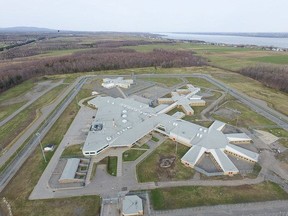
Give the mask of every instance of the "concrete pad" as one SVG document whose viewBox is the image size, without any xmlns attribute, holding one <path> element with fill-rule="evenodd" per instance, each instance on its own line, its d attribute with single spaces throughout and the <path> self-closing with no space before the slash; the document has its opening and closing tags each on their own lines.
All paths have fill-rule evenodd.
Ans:
<svg viewBox="0 0 288 216">
<path fill-rule="evenodd" d="M 256 132 L 256 136 L 262 141 L 266 144 L 269 145 L 278 140 L 280 138 L 268 132 L 260 130 L 253 130 Z"/>
</svg>

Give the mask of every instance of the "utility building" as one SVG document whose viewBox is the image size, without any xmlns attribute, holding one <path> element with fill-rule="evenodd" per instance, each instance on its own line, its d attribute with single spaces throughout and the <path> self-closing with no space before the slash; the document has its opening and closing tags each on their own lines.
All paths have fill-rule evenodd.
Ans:
<svg viewBox="0 0 288 216">
<path fill-rule="evenodd" d="M 124 80 L 123 77 L 117 77 L 119 78 L 112 79 L 108 78 L 104 78 L 102 84 L 103 87 L 106 88 L 110 89 L 111 88 L 118 87 L 125 88 L 129 88 L 132 83 L 133 85 L 133 81 L 132 79 L 128 79 Z"/>
<path fill-rule="evenodd" d="M 128 195 L 124 197 L 122 204 L 122 215 L 125 216 L 139 216 L 144 215 L 142 200 L 141 198 L 140 198 L 136 195 Z"/>
</svg>

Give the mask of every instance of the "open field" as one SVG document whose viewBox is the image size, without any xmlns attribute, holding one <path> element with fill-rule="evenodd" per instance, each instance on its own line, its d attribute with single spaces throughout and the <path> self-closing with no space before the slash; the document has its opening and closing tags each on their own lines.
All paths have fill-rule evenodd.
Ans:
<svg viewBox="0 0 288 216">
<path fill-rule="evenodd" d="M 274 123 L 262 116 L 258 114 L 243 104 L 236 100 L 232 99 L 233 100 L 229 100 L 222 105 L 219 109 L 219 111 L 225 109 L 232 112 L 234 114 L 220 114 L 216 113 L 212 114 L 212 117 L 216 119 L 235 126 L 240 127 L 247 127 L 245 128 L 256 126 L 268 126 L 275 125 L 275 123 Z"/>
<path fill-rule="evenodd" d="M 275 55 L 271 56 L 267 56 L 261 57 L 251 58 L 251 60 L 259 62 L 269 63 L 278 64 L 286 64 L 287 66 L 288 62 L 288 55 Z"/>
<path fill-rule="evenodd" d="M 7 146 L 18 136 L 32 123 L 40 114 L 40 109 L 46 105 L 47 105 L 53 102 L 61 91 L 67 86 L 65 85 L 61 85 L 56 87 L 40 98 L 27 108 L 14 117 L 14 118 L 1 127 L 0 137 L 1 141 L 1 147 L 4 148 Z"/>
<path fill-rule="evenodd" d="M 288 115 L 288 94 L 264 86 L 264 85 L 257 81 L 247 77 L 241 75 L 236 73 L 220 73 L 216 74 L 211 75 L 217 79 L 224 82 L 227 85 L 232 87 L 236 89 L 240 92 L 242 92 L 253 98 L 259 99 L 264 101 L 268 104 L 267 105 L 273 108 L 286 115 Z"/>
<path fill-rule="evenodd" d="M 205 80 L 205 79 L 194 77 L 188 77 L 185 79 L 187 79 L 189 83 L 193 84 L 194 86 L 202 88 L 202 87 L 207 88 L 214 89 L 218 90 L 219 88 L 211 83 Z"/>
<path fill-rule="evenodd" d="M 268 201 L 273 200 L 283 200 L 288 199 L 288 195 L 282 188 L 275 184 L 270 182 L 265 182 L 260 184 L 254 185 L 247 185 L 231 187 L 192 186 L 186 187 L 171 188 L 159 189 L 155 189 L 151 191 L 151 195 L 153 207 L 156 210 L 160 210 L 173 209 L 212 205 L 229 204 L 252 202 Z"/>
<path fill-rule="evenodd" d="M 212 45 L 208 45 L 193 43 L 185 43 L 177 42 L 179 43 L 163 44 L 154 44 L 144 45 L 132 46 L 128 47 L 137 51 L 142 52 L 149 52 L 153 50 L 154 49 L 159 49 L 178 50 L 189 50 L 197 52 L 215 52 L 219 53 L 224 52 L 245 52 L 253 50 L 254 49 L 244 48 L 224 47 L 216 46 Z"/>
<path fill-rule="evenodd" d="M 217 67 L 223 68 L 231 70 L 237 70 L 245 66 L 250 66 L 259 63 L 287 64 L 288 54 L 286 53 L 282 53 L 249 48 L 244 48 L 228 47 L 213 45 L 209 45 L 190 43 L 185 43 L 177 42 L 179 43 L 163 44 L 154 44 L 134 46 L 128 47 L 137 50 L 135 51 L 144 52 L 149 52 L 155 49 L 180 50 L 190 50 L 196 52 L 197 54 L 206 58 L 210 61 L 211 65 L 215 65 Z"/>
<path fill-rule="evenodd" d="M 39 179 L 47 164 L 43 160 L 40 148 L 37 148 L 32 154 L 19 171 L 3 191 L 0 195 L 6 197 L 12 208 L 13 215 L 18 216 L 27 215 L 36 216 L 41 215 L 45 216 L 66 215 L 96 215 L 99 213 L 100 205 L 100 200 L 99 196 L 88 196 L 72 198 L 45 200 L 29 201 L 28 198 L 38 180 Z M 75 98 L 73 101 L 66 109 L 42 141 L 43 144 L 52 143 L 59 144 L 68 128 L 75 117 L 79 109 Z M 46 157 L 49 162 L 54 152 L 46 153 Z M 86 92 L 79 92 L 78 97 L 81 98 Z"/>
<path fill-rule="evenodd" d="M 171 140 L 167 140 L 163 143 L 156 149 L 143 161 L 137 165 L 137 176 L 139 182 L 147 182 L 171 180 L 183 180 L 192 178 L 194 174 L 194 170 L 186 167 L 182 164 L 180 160 L 183 156 L 188 150 L 189 148 L 181 144 L 177 144 L 177 154 L 175 154 L 176 150 L 176 144 Z M 159 161 L 161 158 L 172 157 L 171 156 L 176 157 L 176 159 L 170 168 L 161 168 L 159 165 Z"/>
</svg>

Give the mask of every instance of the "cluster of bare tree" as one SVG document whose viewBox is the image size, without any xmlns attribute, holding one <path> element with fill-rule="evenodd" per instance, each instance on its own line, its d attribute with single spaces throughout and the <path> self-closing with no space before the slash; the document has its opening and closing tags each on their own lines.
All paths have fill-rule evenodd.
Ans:
<svg viewBox="0 0 288 216">
<path fill-rule="evenodd" d="M 75 54 L 67 56 L 36 60 L 17 64 L 9 64 L 1 68 L 0 77 L 0 93 L 17 84 L 32 77 L 43 75 L 54 74 L 72 73 L 86 71 L 94 71 L 118 69 L 158 66 L 166 68 L 174 67 L 178 67 L 201 66 L 206 65 L 206 61 L 204 58 L 194 55 L 194 53 L 187 51 L 170 51 L 159 49 L 146 53 L 137 52 L 134 50 L 129 49 L 101 48 L 96 49 L 76 52 Z"/>
<path fill-rule="evenodd" d="M 49 51 L 58 50 L 78 49 L 103 48 L 116 48 L 126 46 L 134 46 L 151 44 L 156 42 L 144 40 L 122 40 L 124 41 L 107 40 L 92 42 L 86 42 L 81 38 L 73 38 L 72 43 L 69 39 L 55 38 L 51 38 L 47 39 L 42 37 L 35 40 L 26 41 L 19 44 L 10 45 L 8 50 L 7 46 L 4 51 L 0 52 L 0 60 L 9 59 L 19 58 L 31 56 L 48 53 Z M 171 43 L 169 42 L 161 42 L 164 43 Z M 33 42 L 33 44 L 28 44 Z"/>
<path fill-rule="evenodd" d="M 257 66 L 253 66 L 244 68 L 239 71 L 241 74 L 252 78 L 259 81 L 265 85 L 272 88 L 286 92 L 288 92 L 288 67 L 282 66 L 263 65 L 259 65 Z"/>
</svg>

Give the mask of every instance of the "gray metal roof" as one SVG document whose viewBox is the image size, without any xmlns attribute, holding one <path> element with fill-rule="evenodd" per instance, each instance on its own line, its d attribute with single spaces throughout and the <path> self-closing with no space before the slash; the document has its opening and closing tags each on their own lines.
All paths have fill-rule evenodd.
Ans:
<svg viewBox="0 0 288 216">
<path fill-rule="evenodd" d="M 164 113 L 171 108 L 170 106 L 175 106 L 176 102 L 169 106 L 161 105 L 156 108 L 152 108 L 145 104 L 131 99 L 127 99 L 107 97 L 97 97 L 88 102 L 98 108 L 93 124 L 102 124 L 104 129 L 97 131 L 90 131 L 83 147 L 83 153 L 88 152 L 98 153 L 104 148 L 109 147 L 130 146 L 134 143 L 159 126 L 165 129 L 165 134 L 181 143 L 192 147 L 181 159 L 195 165 L 205 151 L 210 152 L 222 168 L 224 172 L 234 171 L 237 169 L 223 151 L 227 150 L 246 158 L 256 161 L 258 160 L 258 154 L 242 148 L 229 144 L 233 141 L 246 141 L 251 139 L 244 133 L 230 134 L 223 134 L 222 130 L 226 123 L 215 121 L 209 128 L 203 127 L 196 124 L 179 119 L 178 115 L 170 116 Z"/>
<path fill-rule="evenodd" d="M 74 179 L 76 171 L 77 171 L 79 163 L 80 163 L 80 159 L 76 158 L 69 158 L 67 161 L 67 162 L 61 176 L 59 180 L 61 181 L 65 180 L 69 180 Z"/>
<path fill-rule="evenodd" d="M 126 215 L 137 215 L 137 213 L 142 212 L 143 212 L 143 206 L 141 198 L 140 198 L 136 195 L 128 195 L 130 196 L 125 196 L 123 200 L 122 207 L 122 213 Z"/>
</svg>

